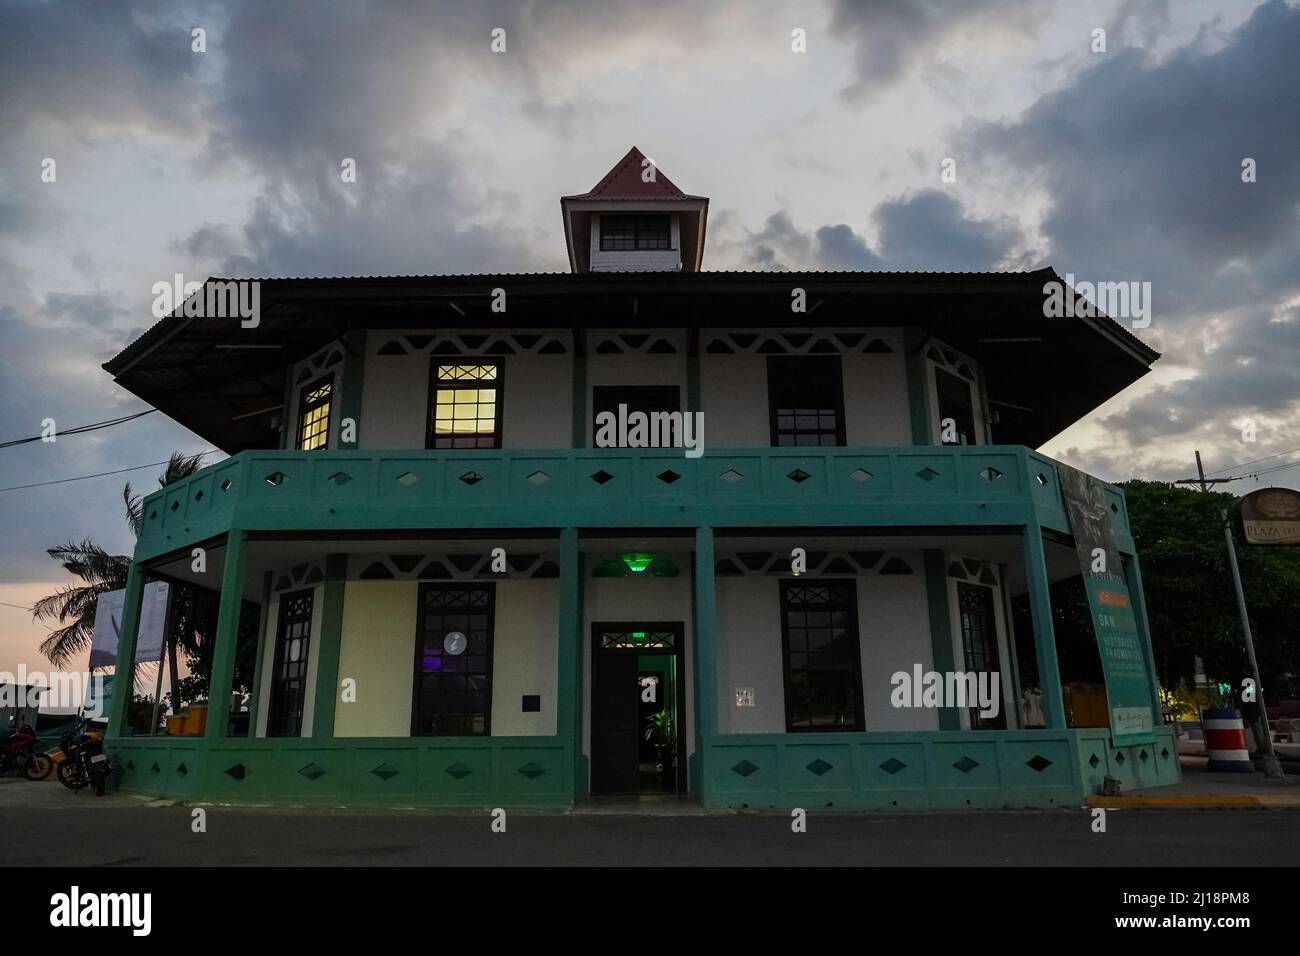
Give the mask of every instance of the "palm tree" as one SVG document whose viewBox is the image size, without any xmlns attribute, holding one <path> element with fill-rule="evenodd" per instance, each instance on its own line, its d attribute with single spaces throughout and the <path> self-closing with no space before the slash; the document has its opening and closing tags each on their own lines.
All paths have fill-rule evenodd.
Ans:
<svg viewBox="0 0 1300 956">
<path fill-rule="evenodd" d="M 41 653 L 57 667 L 63 667 L 90 647 L 98 598 L 103 593 L 124 588 L 131 559 L 126 555 L 110 555 L 88 538 L 78 543 L 73 541 L 47 550 L 48 554 L 85 583 L 65 586 L 34 604 L 32 610 L 34 619 L 55 622 L 62 625 L 51 632 L 40 646 Z M 201 455 L 188 456 L 174 451 L 159 479 L 160 488 L 192 476 L 201 466 Z M 176 687 L 178 679 L 177 644 L 189 651 L 196 647 L 194 628 L 182 620 L 185 627 L 173 627 L 167 637 L 167 646 L 170 656 L 172 687 Z M 127 522 L 133 533 L 138 536 L 142 520 L 142 499 L 128 483 L 123 490 Z M 175 600 L 183 600 L 178 593 Z"/>
</svg>

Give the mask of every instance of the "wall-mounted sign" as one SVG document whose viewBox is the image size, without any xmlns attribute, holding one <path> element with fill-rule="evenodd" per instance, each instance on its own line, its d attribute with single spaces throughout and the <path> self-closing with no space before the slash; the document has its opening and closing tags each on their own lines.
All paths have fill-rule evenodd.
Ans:
<svg viewBox="0 0 1300 956">
<path fill-rule="evenodd" d="M 1100 481 L 1069 466 L 1058 465 L 1058 473 L 1093 623 L 1107 692 L 1112 739 L 1116 745 L 1154 742 L 1154 714 L 1151 685 L 1141 637 L 1115 541 L 1110 513 Z"/>
<path fill-rule="evenodd" d="M 736 688 L 735 694 L 737 707 L 754 707 L 754 688 Z"/>
<path fill-rule="evenodd" d="M 1249 493 L 1240 499 L 1238 507 L 1244 539 L 1247 544 L 1300 544 L 1300 492 L 1292 489 L 1270 487 Z"/>
</svg>

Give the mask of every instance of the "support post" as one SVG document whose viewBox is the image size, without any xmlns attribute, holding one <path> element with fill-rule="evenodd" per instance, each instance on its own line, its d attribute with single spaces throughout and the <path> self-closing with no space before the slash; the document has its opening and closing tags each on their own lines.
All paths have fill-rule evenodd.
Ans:
<svg viewBox="0 0 1300 956">
<path fill-rule="evenodd" d="M 230 709 L 234 666 L 242 605 L 242 594 L 247 553 L 245 532 L 241 530 L 228 531 L 209 688 L 209 706 L 204 737 L 208 739 L 218 739 L 227 737 Z"/>
<path fill-rule="evenodd" d="M 692 787 L 707 805 L 712 788 L 707 778 L 706 753 L 708 743 L 716 734 L 717 718 L 715 544 L 713 527 L 696 527 L 693 578 L 693 629 L 692 638 L 694 670 L 693 692 L 694 706 L 695 752 L 690 762 Z"/>
<path fill-rule="evenodd" d="M 578 528 L 563 528 L 560 533 L 560 557 L 558 615 L 558 664 L 555 708 L 557 737 L 570 748 L 573 756 L 572 775 L 575 796 L 587 793 L 588 779 L 586 761 L 582 752 L 582 693 L 583 653 L 582 628 L 582 577 Z"/>
<path fill-rule="evenodd" d="M 334 736 L 335 713 L 339 694 L 339 667 L 347 565 L 347 554 L 329 554 L 325 561 L 325 578 L 322 588 L 322 610 L 320 638 L 318 642 L 316 680 L 311 735 L 313 739 L 328 739 Z"/>
<path fill-rule="evenodd" d="M 926 583 L 928 612 L 930 629 L 933 669 L 941 674 L 955 671 L 954 662 L 952 622 L 943 550 L 925 548 L 922 552 Z M 961 721 L 958 710 L 953 707 L 942 707 L 937 710 L 940 730 L 961 730 Z"/>
<path fill-rule="evenodd" d="M 1067 725 L 1063 703 L 1061 682 L 1053 627 L 1048 575 L 1041 526 L 1034 521 L 1024 526 L 1023 541 L 1025 570 L 1033 627 L 1039 680 L 1044 697 L 1044 710 L 1047 729 L 1065 729 Z"/>
<path fill-rule="evenodd" d="M 137 642 L 145 578 L 143 570 L 138 563 L 133 562 L 129 565 L 116 657 L 114 684 L 110 702 L 108 730 L 108 736 L 120 736 L 125 734 L 130 701 L 133 695 L 134 659 Z"/>
</svg>

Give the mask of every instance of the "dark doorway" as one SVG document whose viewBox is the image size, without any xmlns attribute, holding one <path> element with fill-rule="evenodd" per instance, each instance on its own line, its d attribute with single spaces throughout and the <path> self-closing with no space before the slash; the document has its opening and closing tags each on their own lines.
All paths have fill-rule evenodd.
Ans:
<svg viewBox="0 0 1300 956">
<path fill-rule="evenodd" d="M 683 725 L 684 685 L 682 662 L 683 627 L 682 623 L 618 623 L 593 623 L 591 749 L 593 794 L 669 794 L 686 792 Z"/>
</svg>

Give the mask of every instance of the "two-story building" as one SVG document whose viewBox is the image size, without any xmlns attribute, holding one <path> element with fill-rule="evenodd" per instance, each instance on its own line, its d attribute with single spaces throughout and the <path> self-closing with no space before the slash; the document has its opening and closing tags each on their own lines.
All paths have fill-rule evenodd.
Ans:
<svg viewBox="0 0 1300 956">
<path fill-rule="evenodd" d="M 568 805 L 596 794 L 685 793 L 710 806 L 1045 806 L 1078 804 L 1110 775 L 1133 787 L 1177 780 L 1175 745 L 1161 725 L 1136 558 L 1121 491 L 1104 488 L 1124 580 L 1142 631 L 1146 735 L 1070 726 L 1058 671 L 1050 584 L 1079 573 L 1058 463 L 1033 450 L 1141 376 L 1158 356 L 1108 317 L 1045 318 L 1046 269 L 1025 273 L 703 272 L 708 200 L 683 193 L 634 149 L 590 192 L 561 199 L 570 273 L 259 280 L 260 315 L 166 317 L 105 366 L 118 382 L 230 456 L 148 497 L 128 585 L 123 641 L 132 644 L 144 582 L 158 577 L 219 592 L 209 716 L 204 737 L 126 736 L 124 700 L 115 699 L 109 742 L 129 790 L 197 799 L 467 806 Z M 240 617 L 252 605 L 260 614 L 247 714 L 230 713 Z M 997 694 L 996 706 L 920 689 L 930 675 L 973 675 Z"/>
</svg>

